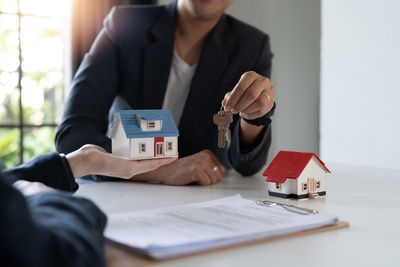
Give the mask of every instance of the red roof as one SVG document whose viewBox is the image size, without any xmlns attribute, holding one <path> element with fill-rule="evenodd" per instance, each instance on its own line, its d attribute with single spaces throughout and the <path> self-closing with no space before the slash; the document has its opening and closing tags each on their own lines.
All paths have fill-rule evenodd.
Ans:
<svg viewBox="0 0 400 267">
<path fill-rule="evenodd" d="M 326 172 L 330 173 L 323 162 L 313 153 L 298 152 L 288 151 L 280 151 L 272 161 L 268 167 L 262 175 L 267 176 L 266 182 L 284 183 L 288 179 L 297 179 L 300 175 L 310 160 L 314 157 L 317 159 Z"/>
</svg>

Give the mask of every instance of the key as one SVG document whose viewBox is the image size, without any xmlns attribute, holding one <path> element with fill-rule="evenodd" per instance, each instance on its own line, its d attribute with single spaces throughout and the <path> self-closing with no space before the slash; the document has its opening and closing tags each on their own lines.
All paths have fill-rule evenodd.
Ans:
<svg viewBox="0 0 400 267">
<path fill-rule="evenodd" d="M 229 126 L 232 122 L 233 121 L 232 114 L 230 111 L 224 111 L 222 106 L 221 109 L 217 114 L 214 114 L 213 119 L 214 124 L 216 124 L 218 128 L 218 147 L 221 148 L 225 148 L 226 144 L 226 140 L 227 141 L 229 146 L 231 139 Z"/>
<path fill-rule="evenodd" d="M 225 146 L 225 140 L 230 141 L 229 138 L 229 133 L 227 129 L 229 129 L 230 120 L 231 114 L 230 115 L 225 112 L 221 106 L 221 110 L 218 113 L 214 115 L 213 119 L 214 123 L 218 126 L 218 147 L 220 148 L 224 148 Z"/>
<path fill-rule="evenodd" d="M 227 130 L 225 134 L 225 139 L 227 143 L 228 148 L 230 147 L 231 139 L 231 132 L 229 127 L 228 125 Z"/>
</svg>

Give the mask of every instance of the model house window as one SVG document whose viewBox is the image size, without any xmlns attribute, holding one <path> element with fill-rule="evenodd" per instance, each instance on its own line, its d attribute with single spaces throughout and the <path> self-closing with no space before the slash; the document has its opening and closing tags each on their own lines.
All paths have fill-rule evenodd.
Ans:
<svg viewBox="0 0 400 267">
<path fill-rule="evenodd" d="M 320 186 L 320 181 L 316 181 L 315 185 L 316 183 L 316 189 L 320 189 L 321 185 Z"/>
<path fill-rule="evenodd" d="M 280 190 L 281 188 L 281 184 L 280 183 L 276 183 L 275 186 L 277 190 Z"/>
<path fill-rule="evenodd" d="M 139 152 L 142 153 L 146 152 L 146 144 L 144 143 L 140 143 L 139 146 Z"/>
<path fill-rule="evenodd" d="M 149 129 L 154 128 L 155 128 L 155 122 L 153 121 L 149 121 L 148 123 L 147 121 L 147 126 Z"/>
<path fill-rule="evenodd" d="M 156 156 L 162 156 L 163 154 L 163 143 L 156 143 Z"/>
<path fill-rule="evenodd" d="M 173 149 L 173 142 L 167 142 L 167 151 L 172 151 Z"/>
<path fill-rule="evenodd" d="M 302 183 L 302 187 L 303 191 L 306 191 L 307 189 L 307 183 Z"/>
</svg>

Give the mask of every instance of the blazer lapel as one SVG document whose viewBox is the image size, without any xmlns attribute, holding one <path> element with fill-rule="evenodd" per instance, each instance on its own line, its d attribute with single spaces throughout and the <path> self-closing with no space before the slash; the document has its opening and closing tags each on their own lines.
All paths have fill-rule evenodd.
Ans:
<svg viewBox="0 0 400 267">
<path fill-rule="evenodd" d="M 180 143 L 187 143 L 187 138 L 196 144 L 200 143 L 208 127 L 199 128 L 198 125 L 209 125 L 208 121 L 212 122 L 212 115 L 217 112 L 221 102 L 226 92 L 223 89 L 219 88 L 221 79 L 229 62 L 230 44 L 230 40 L 229 35 L 226 29 L 226 18 L 224 14 L 223 16 L 207 38 L 202 51 L 195 74 L 193 78 L 191 88 L 185 105 L 180 124 Z"/>
<path fill-rule="evenodd" d="M 144 53 L 143 77 L 144 103 L 144 107 L 151 109 L 159 109 L 162 105 L 169 76 L 170 67 L 171 67 L 174 45 L 174 36 L 176 21 L 176 2 L 172 2 L 166 6 L 159 20 L 152 29 L 151 33 L 154 38 L 154 42 L 149 43 L 145 48 Z"/>
</svg>

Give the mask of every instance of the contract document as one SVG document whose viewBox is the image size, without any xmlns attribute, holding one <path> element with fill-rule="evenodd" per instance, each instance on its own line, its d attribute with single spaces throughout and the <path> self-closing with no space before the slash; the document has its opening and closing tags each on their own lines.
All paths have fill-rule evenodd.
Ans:
<svg viewBox="0 0 400 267">
<path fill-rule="evenodd" d="M 242 198 L 240 194 L 211 201 L 184 205 L 122 213 L 109 216 L 109 220 L 105 233 L 106 238 L 112 241 L 129 247 L 140 253 L 155 259 L 163 259 L 231 245 L 286 234 L 302 231 L 336 223 L 338 219 L 335 215 L 319 214 L 307 214 L 291 211 L 281 206 L 258 205 L 255 201 Z"/>
</svg>

